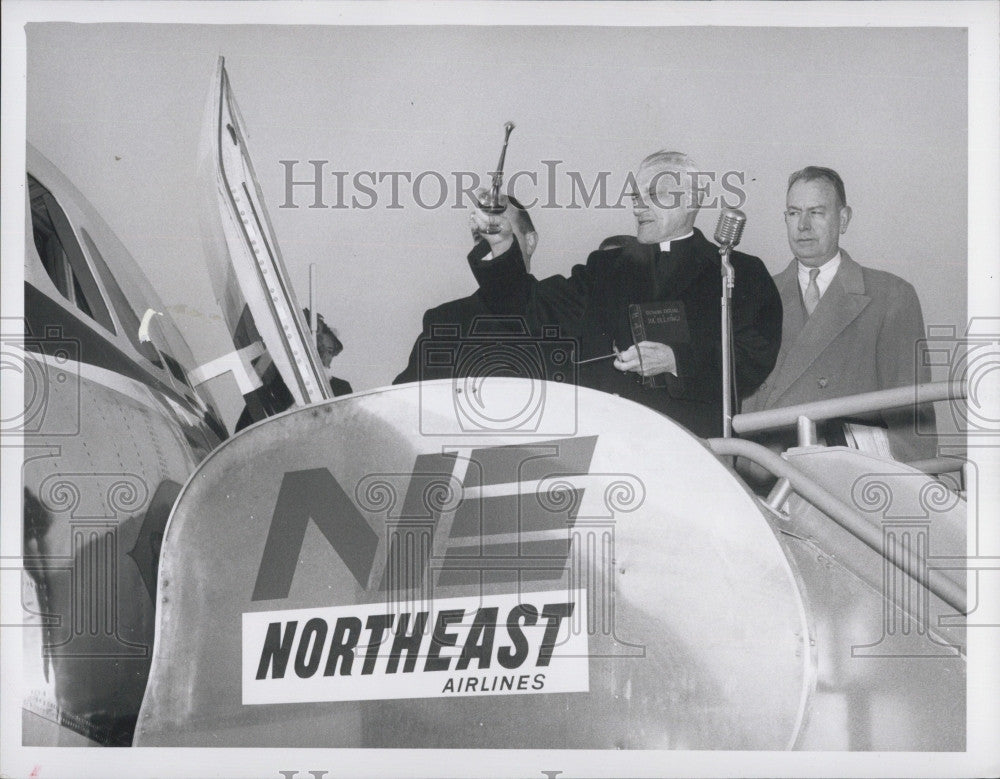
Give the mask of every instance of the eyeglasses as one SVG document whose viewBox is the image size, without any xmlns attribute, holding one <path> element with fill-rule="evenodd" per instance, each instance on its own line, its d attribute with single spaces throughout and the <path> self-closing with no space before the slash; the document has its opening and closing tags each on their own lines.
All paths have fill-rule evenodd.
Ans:
<svg viewBox="0 0 1000 779">
<path fill-rule="evenodd" d="M 645 195 L 634 192 L 628 193 L 633 209 L 653 208 L 660 209 L 674 209 L 682 207 L 697 208 L 697 204 L 692 205 L 693 199 L 697 199 L 693 193 L 683 190 L 664 190 L 662 191 L 653 191 Z"/>
<path fill-rule="evenodd" d="M 810 220 L 815 219 L 820 220 L 825 219 L 828 215 L 827 209 L 823 208 L 814 208 L 804 211 L 797 209 L 786 209 L 783 213 L 786 220 L 800 219 L 804 213 Z"/>
</svg>

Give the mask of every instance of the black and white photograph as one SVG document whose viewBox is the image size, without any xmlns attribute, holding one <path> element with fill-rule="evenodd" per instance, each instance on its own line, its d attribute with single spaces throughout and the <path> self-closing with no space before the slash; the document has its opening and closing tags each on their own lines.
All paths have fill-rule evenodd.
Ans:
<svg viewBox="0 0 1000 779">
<path fill-rule="evenodd" d="M 1000 280 L 1000 4 L 993 2 L 40 2 L 9 0 L 3 10 L 0 589 L 0 777 L 255 777 L 977 776 L 1000 772 Z"/>
</svg>

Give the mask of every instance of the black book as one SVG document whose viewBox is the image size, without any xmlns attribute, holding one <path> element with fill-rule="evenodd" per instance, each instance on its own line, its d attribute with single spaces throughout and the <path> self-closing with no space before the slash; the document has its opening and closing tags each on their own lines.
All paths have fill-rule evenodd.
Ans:
<svg viewBox="0 0 1000 779">
<path fill-rule="evenodd" d="M 682 301 L 660 301 L 648 303 L 629 304 L 628 310 L 633 339 L 636 344 L 645 341 L 660 343 L 672 346 L 691 342 L 684 305 Z M 665 387 L 667 383 L 667 374 L 660 374 L 656 376 L 643 378 L 644 387 Z"/>
</svg>

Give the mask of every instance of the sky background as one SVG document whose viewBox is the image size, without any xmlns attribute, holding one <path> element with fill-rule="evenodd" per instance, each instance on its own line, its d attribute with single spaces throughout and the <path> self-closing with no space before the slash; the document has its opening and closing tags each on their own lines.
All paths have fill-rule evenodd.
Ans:
<svg viewBox="0 0 1000 779">
<path fill-rule="evenodd" d="M 967 35 L 964 29 L 536 27 L 380 27 L 35 23 L 27 26 L 27 138 L 69 177 L 105 218 L 146 272 L 190 342 L 199 363 L 230 350 L 205 268 L 206 258 L 199 232 L 197 154 L 211 74 L 222 54 L 250 136 L 249 147 L 285 262 L 301 303 L 306 301 L 309 262 L 317 265 L 317 305 L 347 347 L 332 367 L 358 391 L 385 385 L 404 367 L 426 309 L 476 290 L 464 257 L 470 245 L 465 209 L 456 209 L 453 171 L 474 171 L 485 177 L 496 163 L 506 119 L 516 122 L 506 160 L 506 172 L 535 171 L 538 187 L 522 176 L 514 192 L 548 201 L 550 160 L 556 160 L 556 207 L 532 209 L 540 239 L 531 270 L 539 277 L 568 272 L 608 235 L 635 232 L 630 208 L 571 207 L 570 171 L 589 184 L 607 171 L 609 202 L 617 202 L 627 172 L 651 151 L 666 148 L 688 152 L 703 170 L 743 177 L 748 223 L 740 249 L 760 256 L 774 274 L 790 260 L 782 215 L 787 175 L 810 163 L 839 170 L 855 215 L 842 244 L 858 262 L 897 273 L 915 285 L 927 323 L 965 327 L 967 275 Z M 295 160 L 295 179 L 311 178 L 310 160 L 324 160 L 326 206 L 336 203 L 335 170 L 347 171 L 345 197 L 370 202 L 351 182 L 358 171 L 439 171 L 451 185 L 445 206 L 422 209 L 403 180 L 397 208 L 391 208 L 390 180 L 377 184 L 378 202 L 371 208 L 310 208 L 313 189 L 298 186 L 287 209 L 283 160 Z M 240 400 L 226 377 L 210 384 L 231 422 Z M 719 210 L 703 209 L 696 226 L 711 236 Z M 421 191 L 424 203 L 436 201 L 439 186 L 429 177 Z"/>
</svg>

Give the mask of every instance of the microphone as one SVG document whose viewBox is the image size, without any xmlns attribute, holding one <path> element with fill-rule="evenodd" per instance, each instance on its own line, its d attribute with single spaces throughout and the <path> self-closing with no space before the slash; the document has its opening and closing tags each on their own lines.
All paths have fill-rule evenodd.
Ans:
<svg viewBox="0 0 1000 779">
<path fill-rule="evenodd" d="M 735 209 L 725 209 L 721 211 L 713 239 L 725 249 L 730 249 L 739 244 L 747 218 L 743 211 Z"/>
<path fill-rule="evenodd" d="M 747 217 L 744 212 L 736 209 L 723 209 L 720 214 L 714 237 L 715 241 L 720 245 L 719 253 L 722 276 L 721 317 L 722 417 L 724 438 L 730 438 L 732 434 L 732 413 L 735 384 L 735 366 L 733 342 L 732 316 L 730 306 L 735 280 L 735 270 L 730 261 L 730 252 L 740 241 Z"/>
</svg>

